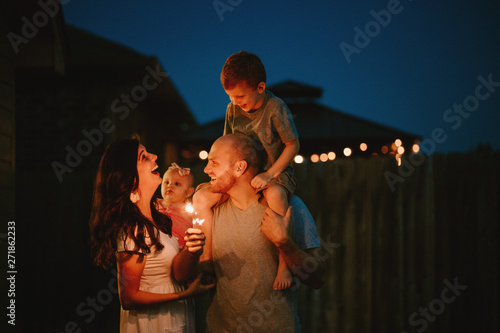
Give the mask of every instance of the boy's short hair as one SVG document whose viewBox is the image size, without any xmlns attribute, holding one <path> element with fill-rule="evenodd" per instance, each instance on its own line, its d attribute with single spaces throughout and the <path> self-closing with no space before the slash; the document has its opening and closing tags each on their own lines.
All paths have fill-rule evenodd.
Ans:
<svg viewBox="0 0 500 333">
<path fill-rule="evenodd" d="M 265 68 L 259 57 L 254 54 L 243 51 L 241 51 L 228 57 L 221 71 L 221 82 L 225 90 L 234 88 L 238 83 L 246 82 L 251 89 L 256 89 L 261 82 L 266 82 L 266 75 Z"/>
</svg>

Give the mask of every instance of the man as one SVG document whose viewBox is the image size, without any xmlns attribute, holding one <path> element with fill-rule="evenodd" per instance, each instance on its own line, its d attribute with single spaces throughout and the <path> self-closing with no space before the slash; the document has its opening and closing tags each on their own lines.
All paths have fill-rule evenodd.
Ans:
<svg viewBox="0 0 500 333">
<path fill-rule="evenodd" d="M 293 296 L 294 287 L 287 290 L 272 290 L 278 264 L 278 250 L 282 255 L 293 273 L 299 267 L 304 267 L 305 260 L 311 260 L 312 253 L 319 245 L 315 227 L 307 227 L 303 222 L 294 224 L 294 234 L 298 243 L 306 249 L 301 249 L 285 230 L 291 214 L 290 208 L 284 218 L 276 214 L 261 201 L 261 197 L 250 184 L 253 177 L 259 172 L 260 160 L 259 151 L 252 139 L 242 134 L 231 134 L 222 137 L 215 141 L 210 151 L 207 165 L 204 171 L 211 177 L 210 190 L 215 193 L 227 194 L 228 199 L 213 209 L 213 221 L 209 218 L 203 228 L 207 237 L 205 252 L 205 259 L 212 257 L 217 285 L 214 296 L 207 313 L 207 332 L 300 332 Z M 320 261 L 315 271 L 297 276 L 305 283 L 318 289 L 324 282 L 324 268 Z M 202 211 L 201 216 L 210 217 L 208 212 Z M 293 202 L 301 203 L 300 199 L 294 197 Z"/>
</svg>

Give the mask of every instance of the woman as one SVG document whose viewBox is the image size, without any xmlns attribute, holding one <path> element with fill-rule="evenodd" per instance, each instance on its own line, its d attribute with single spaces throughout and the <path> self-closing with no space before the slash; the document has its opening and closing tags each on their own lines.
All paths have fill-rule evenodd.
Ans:
<svg viewBox="0 0 500 333">
<path fill-rule="evenodd" d="M 214 286 L 201 284 L 199 275 L 185 291 L 177 281 L 187 281 L 192 277 L 196 265 L 203 250 L 205 237 L 201 230 L 189 228 L 185 235 L 186 246 L 180 253 L 177 238 L 171 237 L 172 222 L 168 217 L 158 212 L 152 197 L 162 180 L 157 170 L 156 155 L 147 152 L 144 146 L 136 140 L 124 140 L 110 144 L 101 159 L 95 183 L 92 214 L 90 222 L 91 242 L 96 264 L 108 269 L 117 262 L 121 308 L 120 332 L 194 332 L 194 326 L 189 324 L 186 299 L 203 293 Z"/>
</svg>

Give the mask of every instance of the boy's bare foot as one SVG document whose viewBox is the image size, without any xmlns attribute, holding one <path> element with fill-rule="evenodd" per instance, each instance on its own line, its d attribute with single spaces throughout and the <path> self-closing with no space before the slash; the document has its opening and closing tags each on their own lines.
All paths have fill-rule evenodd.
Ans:
<svg viewBox="0 0 500 333">
<path fill-rule="evenodd" d="M 273 286 L 273 290 L 282 290 L 286 289 L 290 287 L 292 283 L 292 274 L 286 265 L 286 263 L 279 265 L 277 275 L 274 282 Z"/>
</svg>

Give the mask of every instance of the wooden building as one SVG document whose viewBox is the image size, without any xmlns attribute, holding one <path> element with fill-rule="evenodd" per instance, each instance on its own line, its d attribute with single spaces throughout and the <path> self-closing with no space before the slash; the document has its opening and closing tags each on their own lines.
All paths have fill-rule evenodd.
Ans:
<svg viewBox="0 0 500 333">
<path fill-rule="evenodd" d="M 0 3 L 0 20 L 2 36 L 0 54 L 0 216 L 4 226 L 9 219 L 16 221 L 16 268 L 23 273 L 17 281 L 17 323 L 22 331 L 65 331 L 67 324 L 73 322 L 84 331 L 112 331 L 116 329 L 118 295 L 114 295 L 109 305 L 95 320 L 87 321 L 76 310 L 77 306 L 102 288 L 102 282 L 112 278 L 112 274 L 92 266 L 88 245 L 89 235 L 88 221 L 90 216 L 93 184 L 99 161 L 108 143 L 119 139 L 137 137 L 152 152 L 157 153 L 160 170 L 179 158 L 176 147 L 181 133 L 195 127 L 196 123 L 184 102 L 171 82 L 168 73 L 156 59 L 72 26 L 65 24 L 61 7 L 58 1 L 50 2 L 21 0 Z M 6 249 L 5 235 L 0 233 L 2 249 Z M 1 304 L 6 307 L 8 301 L 5 297 Z"/>
<path fill-rule="evenodd" d="M 344 113 L 321 104 L 316 101 L 322 96 L 323 89 L 288 80 L 267 88 L 283 100 L 288 106 L 294 118 L 300 141 L 300 154 L 308 158 L 314 155 L 318 157 L 322 154 L 335 153 L 336 157 L 344 156 L 344 148 L 350 148 L 351 156 L 369 156 L 374 155 L 397 154 L 397 149 L 401 146 L 405 148 L 406 152 L 410 152 L 414 144 L 418 143 L 420 136 Z M 224 119 L 219 119 L 188 133 L 184 137 L 184 149 L 191 152 L 191 156 L 197 155 L 197 151 L 209 149 L 212 142 L 223 133 Z"/>
</svg>

